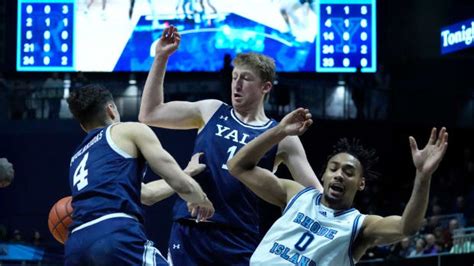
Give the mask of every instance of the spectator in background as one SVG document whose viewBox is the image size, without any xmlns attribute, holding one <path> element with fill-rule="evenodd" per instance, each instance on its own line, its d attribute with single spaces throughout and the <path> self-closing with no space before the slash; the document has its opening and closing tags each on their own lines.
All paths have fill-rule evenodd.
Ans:
<svg viewBox="0 0 474 266">
<path fill-rule="evenodd" d="M 424 249 L 423 254 L 428 255 L 433 255 L 438 254 L 440 249 L 439 248 L 436 243 L 436 239 L 434 235 L 432 234 L 426 234 L 425 237 L 426 245 Z"/>
<path fill-rule="evenodd" d="M 350 90 L 351 88 L 351 93 L 352 99 L 357 110 L 356 117 L 357 120 L 365 120 L 366 91 L 370 88 L 370 84 L 369 75 L 362 73 L 361 68 L 362 67 L 358 67 L 355 74 L 350 75 L 348 83 Z"/>
<path fill-rule="evenodd" d="M 60 104 L 64 94 L 64 81 L 60 78 L 58 73 L 54 72 L 45 82 L 43 85 L 43 89 L 48 100 L 49 111 L 48 114 L 48 118 L 51 119 L 59 118 Z"/>
<path fill-rule="evenodd" d="M 413 250 L 411 246 L 411 241 L 409 237 L 406 237 L 399 242 L 393 245 L 392 246 L 391 248 L 389 257 L 394 258 L 392 259 L 401 258 L 405 258 L 409 257 L 409 256 Z"/>
<path fill-rule="evenodd" d="M 15 229 L 13 232 L 12 238 L 11 238 L 10 242 L 15 243 L 23 243 L 23 240 L 21 232 L 19 229 Z"/>
<path fill-rule="evenodd" d="M 77 72 L 75 77 L 74 77 L 72 81 L 72 84 L 71 88 L 73 89 L 77 89 L 89 84 L 90 83 L 88 78 L 85 76 L 84 72 Z"/>
<path fill-rule="evenodd" d="M 33 233 L 32 239 L 31 240 L 31 244 L 36 247 L 41 247 L 43 246 L 43 242 L 40 232 L 37 230 L 36 229 Z"/>
<path fill-rule="evenodd" d="M 408 257 L 415 257 L 422 256 L 424 253 L 425 248 L 426 244 L 426 241 L 422 238 L 420 238 L 416 240 L 416 242 L 415 249 L 411 251 L 411 252 Z"/>
<path fill-rule="evenodd" d="M 390 75 L 386 69 L 384 65 L 380 64 L 378 67 L 377 71 L 374 76 L 374 82 L 375 90 L 371 91 L 371 111 L 370 113 L 374 119 L 383 119 L 387 118 L 388 114 L 390 93 L 390 79 L 391 81 Z"/>
<path fill-rule="evenodd" d="M 458 229 L 460 228 L 459 223 L 460 222 L 456 219 L 451 219 L 449 222 L 447 230 L 446 230 L 443 232 L 444 236 L 444 250 L 447 251 L 451 250 L 451 249 L 453 245 L 453 240 L 454 230 Z"/>
<path fill-rule="evenodd" d="M 13 180 L 14 176 L 14 172 L 13 165 L 5 158 L 0 158 L 0 188 L 10 185 Z"/>
</svg>

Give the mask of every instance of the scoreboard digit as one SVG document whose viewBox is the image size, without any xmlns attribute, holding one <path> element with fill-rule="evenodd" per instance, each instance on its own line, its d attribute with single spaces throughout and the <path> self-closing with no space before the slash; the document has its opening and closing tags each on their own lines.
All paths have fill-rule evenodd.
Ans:
<svg viewBox="0 0 474 266">
<path fill-rule="evenodd" d="M 18 0 L 18 8 L 17 59 L 17 71 L 72 71 L 75 69 L 74 46 L 74 28 L 75 0 Z"/>
<path fill-rule="evenodd" d="M 316 72 L 355 72 L 359 66 L 362 72 L 376 72 L 376 5 L 375 0 L 318 0 L 318 7 L 319 12 L 318 21 L 318 34 L 316 40 Z"/>
</svg>

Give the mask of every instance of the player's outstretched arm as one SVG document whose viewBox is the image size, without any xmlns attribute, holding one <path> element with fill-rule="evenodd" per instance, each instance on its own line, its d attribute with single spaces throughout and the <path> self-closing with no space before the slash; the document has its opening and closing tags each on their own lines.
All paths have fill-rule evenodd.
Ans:
<svg viewBox="0 0 474 266">
<path fill-rule="evenodd" d="M 147 78 L 142 96 L 139 114 L 139 121 L 150 125 L 168 128 L 179 129 L 201 128 L 209 116 L 208 111 L 214 112 L 222 102 L 215 100 L 208 100 L 196 102 L 175 101 L 166 103 L 164 101 L 164 86 L 163 86 L 166 69 L 169 57 L 178 49 L 181 39 L 181 37 L 176 27 L 170 26 L 164 30 L 156 45 L 154 61 Z"/>
<path fill-rule="evenodd" d="M 305 150 L 302 144 L 300 139 L 296 136 L 288 136 L 280 142 L 278 149 L 278 154 L 279 160 L 283 162 L 288 168 L 294 180 L 306 187 L 312 186 L 322 192 L 323 188 L 314 171 L 308 161 Z"/>
<path fill-rule="evenodd" d="M 304 133 L 312 123 L 311 115 L 307 109 L 299 108 L 284 117 L 279 125 L 267 131 L 240 149 L 234 157 L 227 163 L 230 173 L 237 178 L 261 198 L 275 205 L 283 207 L 291 197 L 303 188 L 303 186 L 295 182 L 278 178 L 271 172 L 257 166 L 258 163 L 267 151 L 286 137 L 292 135 L 300 135 Z"/>
<path fill-rule="evenodd" d="M 176 192 L 172 188 L 165 180 L 161 179 L 146 183 L 142 183 L 141 194 L 141 201 L 144 205 L 150 206 L 171 196 Z M 206 165 L 199 163 L 199 158 L 204 153 L 195 153 L 192 157 L 186 168 L 183 170 L 187 175 L 194 176 L 202 172 L 206 167 Z"/>
<path fill-rule="evenodd" d="M 370 239 L 371 245 L 378 245 L 390 243 L 401 240 L 403 237 L 412 235 L 418 231 L 424 219 L 428 203 L 431 178 L 443 158 L 448 146 L 448 134 L 443 126 L 438 135 L 436 128 L 433 128 L 428 142 L 422 150 L 419 150 L 416 141 L 413 137 L 409 137 L 410 146 L 413 160 L 416 170 L 416 175 L 411 196 L 402 216 L 391 216 L 383 218 L 379 216 L 370 216 L 366 218 L 365 227 L 362 232 L 363 238 Z"/>
<path fill-rule="evenodd" d="M 210 218 L 214 212 L 213 206 L 197 182 L 184 172 L 179 166 L 172 156 L 164 149 L 153 131 L 146 125 L 138 123 L 129 123 L 127 130 L 128 136 L 133 142 L 146 160 L 154 173 L 162 177 L 178 195 L 186 201 L 199 207 L 199 217 L 203 220 Z"/>
</svg>

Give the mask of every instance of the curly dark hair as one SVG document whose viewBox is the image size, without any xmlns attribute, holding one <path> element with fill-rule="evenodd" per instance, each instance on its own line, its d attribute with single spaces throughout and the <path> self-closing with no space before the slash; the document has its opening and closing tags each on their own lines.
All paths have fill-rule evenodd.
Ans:
<svg viewBox="0 0 474 266">
<path fill-rule="evenodd" d="M 362 174 L 366 180 L 372 180 L 377 178 L 379 174 L 373 170 L 373 166 L 377 163 L 379 158 L 376 154 L 375 149 L 367 149 L 360 144 L 360 140 L 355 138 L 350 141 L 346 138 L 340 138 L 333 147 L 333 151 L 328 157 L 328 161 L 334 156 L 340 153 L 347 153 L 353 156 L 358 159 L 362 167 Z M 325 169 L 327 165 L 323 168 Z"/>
<path fill-rule="evenodd" d="M 93 121 L 101 121 L 105 120 L 105 116 L 104 107 L 108 102 L 113 102 L 113 97 L 111 93 L 106 88 L 101 85 L 97 84 L 90 84 L 75 90 L 73 90 L 67 100 L 70 110 L 74 117 L 82 124 L 87 124 Z"/>
</svg>

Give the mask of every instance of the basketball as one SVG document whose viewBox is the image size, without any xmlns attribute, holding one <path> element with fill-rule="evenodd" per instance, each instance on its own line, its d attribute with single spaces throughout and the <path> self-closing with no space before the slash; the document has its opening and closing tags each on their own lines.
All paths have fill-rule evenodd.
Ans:
<svg viewBox="0 0 474 266">
<path fill-rule="evenodd" d="M 51 233 L 57 241 L 63 244 L 67 240 L 68 236 L 68 227 L 72 222 L 72 215 L 73 209 L 71 204 L 72 198 L 70 195 L 61 199 L 54 204 L 49 213 L 48 222 L 48 226 Z"/>
</svg>

